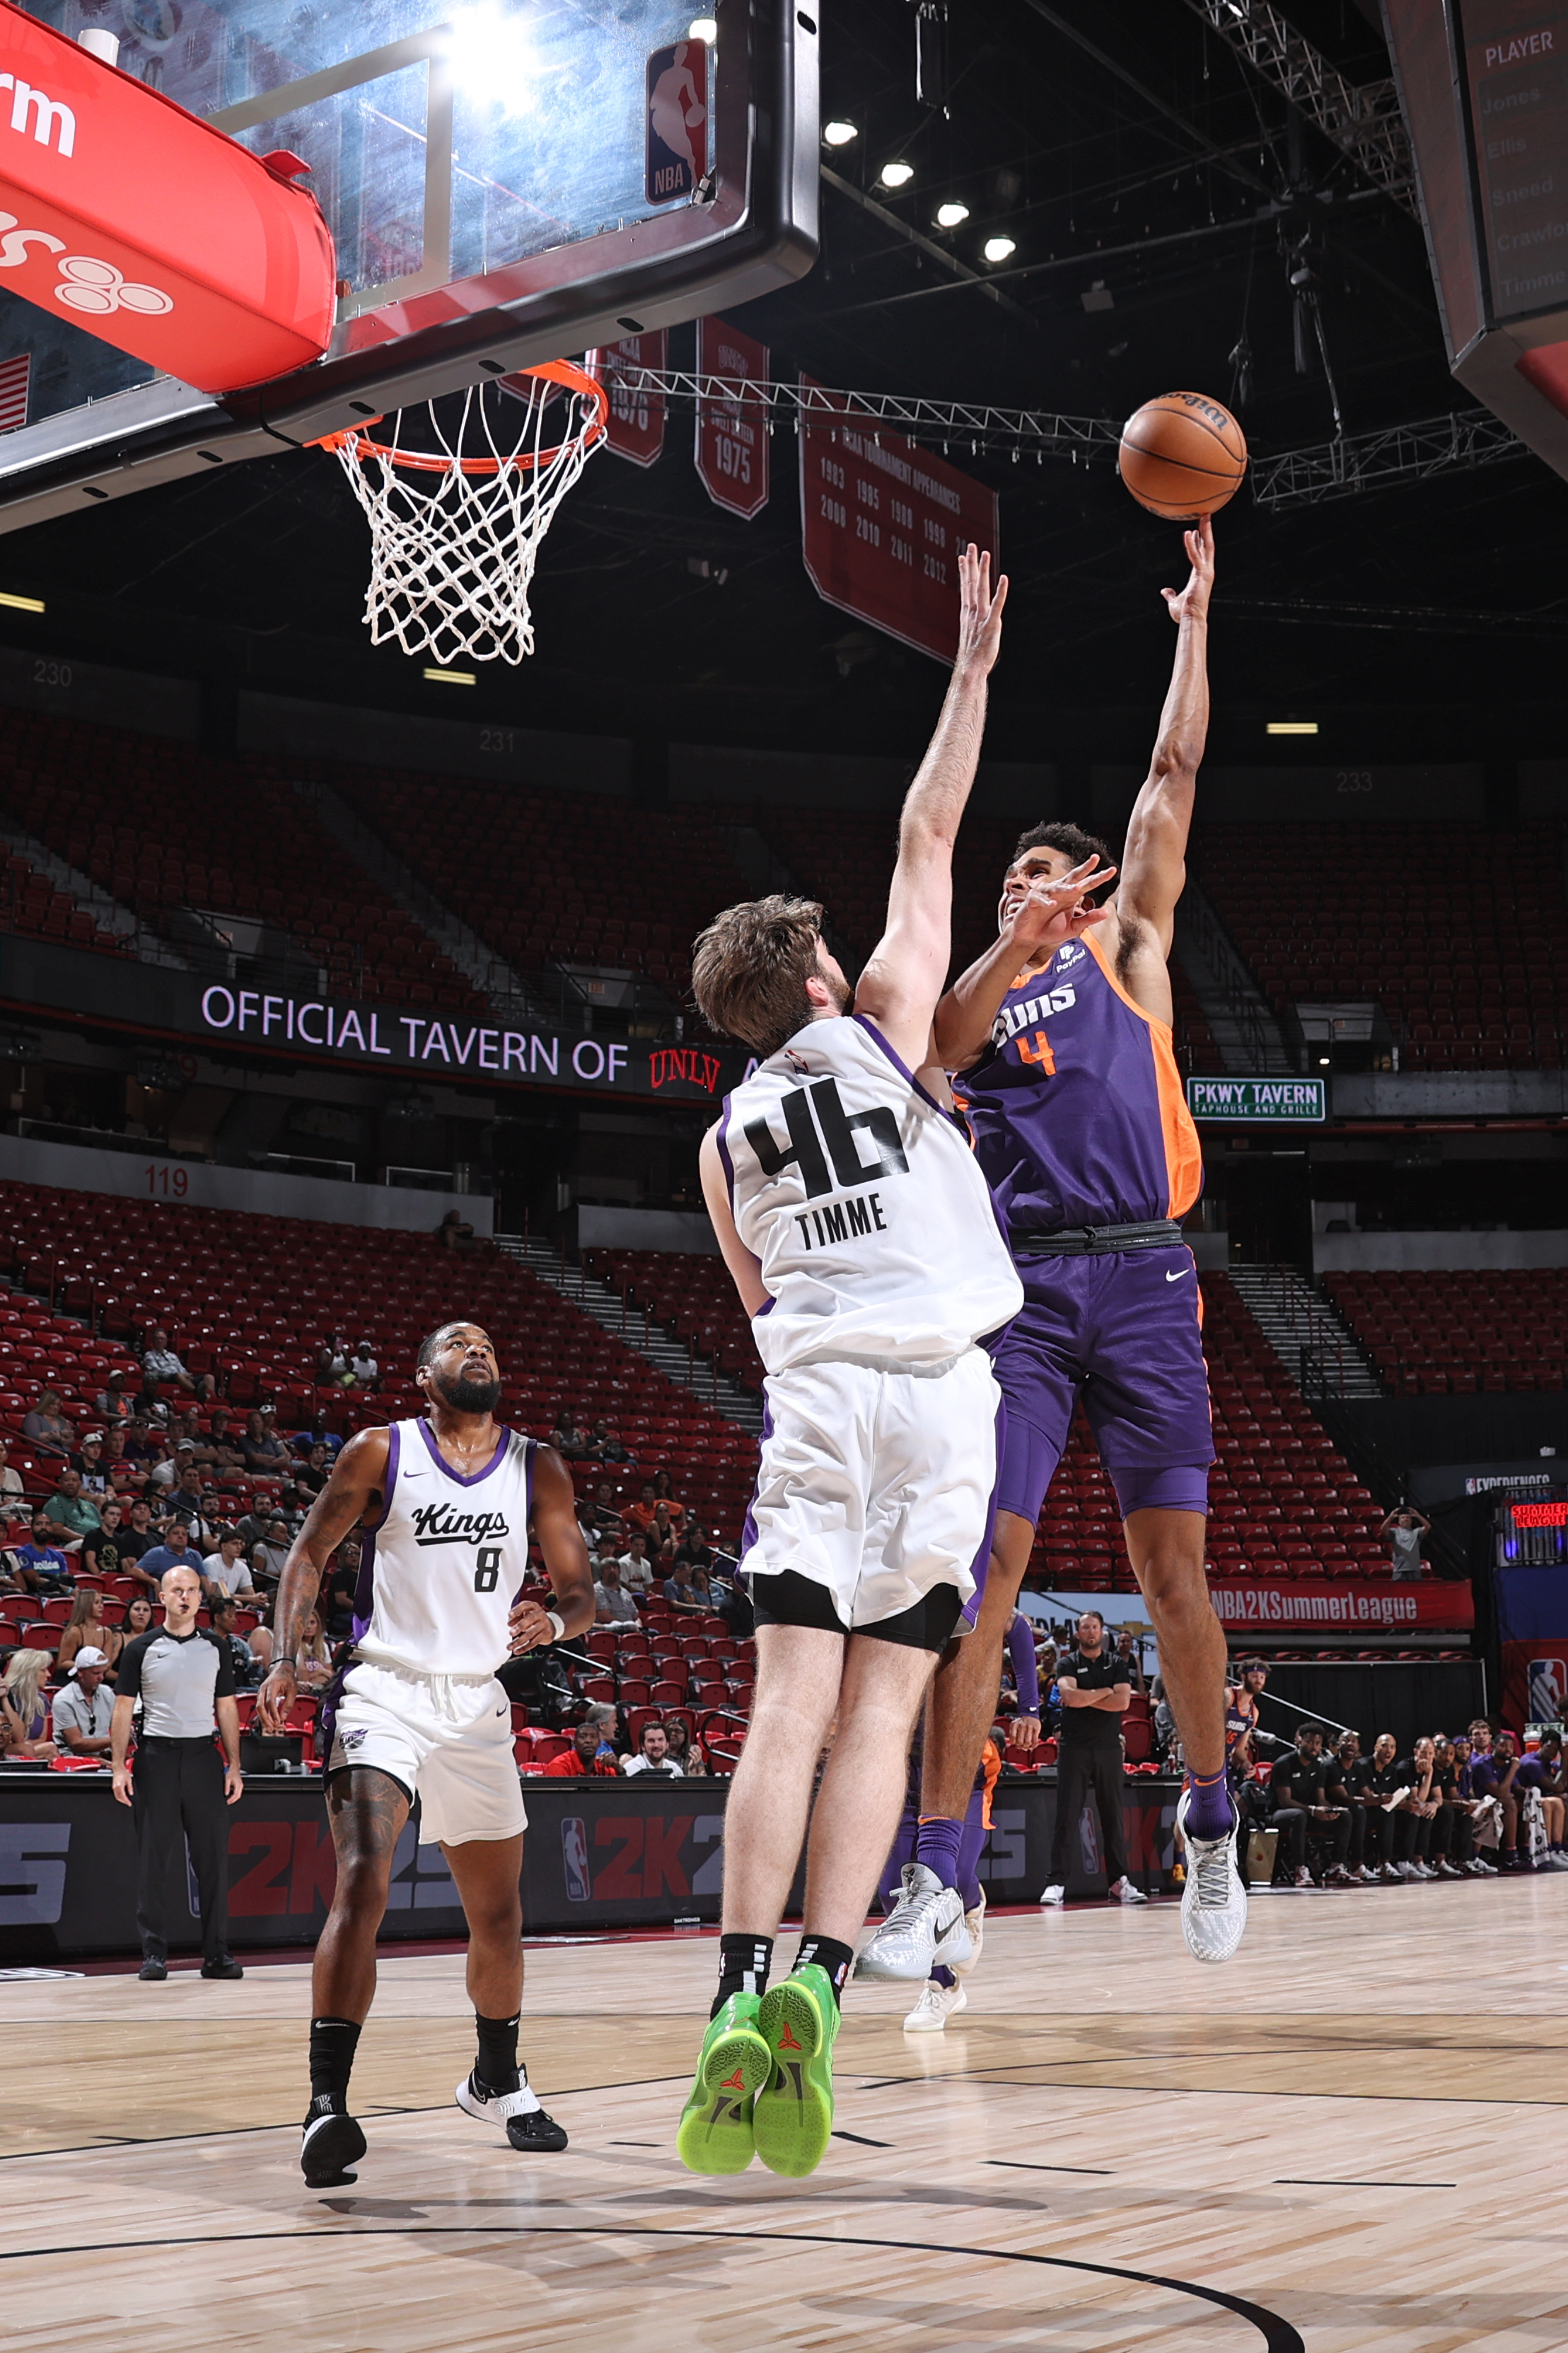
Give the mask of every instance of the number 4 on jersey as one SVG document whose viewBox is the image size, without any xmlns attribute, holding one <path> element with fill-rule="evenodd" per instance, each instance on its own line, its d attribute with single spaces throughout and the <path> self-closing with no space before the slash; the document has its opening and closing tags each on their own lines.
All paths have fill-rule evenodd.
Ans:
<svg viewBox="0 0 1568 2353">
<path fill-rule="evenodd" d="M 1046 1033 L 1040 1029 L 1036 1029 L 1032 1040 L 1021 1036 L 1017 1041 L 1020 1057 L 1025 1061 L 1038 1065 L 1047 1076 L 1054 1075 L 1056 1071 L 1055 1057 Z"/>
</svg>

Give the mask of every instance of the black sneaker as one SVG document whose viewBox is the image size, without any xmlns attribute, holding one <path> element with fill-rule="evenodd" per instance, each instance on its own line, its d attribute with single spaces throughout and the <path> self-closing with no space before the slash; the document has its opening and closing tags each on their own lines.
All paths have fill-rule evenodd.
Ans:
<svg viewBox="0 0 1568 2353">
<path fill-rule="evenodd" d="M 353 2184 L 358 2177 L 349 2168 L 365 2155 L 367 2145 L 359 2123 L 346 2113 L 332 2108 L 331 2095 L 322 2094 L 314 2100 L 304 2122 L 300 2160 L 307 2187 L 322 2189 Z"/>
<path fill-rule="evenodd" d="M 148 1956 L 143 1961 L 139 1971 L 139 1979 L 147 1982 L 161 1982 L 166 1980 L 169 1973 L 165 1960 L 154 1956 Z"/>
<path fill-rule="evenodd" d="M 496 2093 L 479 2083 L 476 2073 L 472 2072 L 454 2094 L 458 2105 L 475 2119 L 502 2125 L 510 2146 L 527 2153 L 557 2152 L 568 2147 L 568 2134 L 542 2110 L 521 2072 L 518 2088 L 509 2093 Z"/>
<path fill-rule="evenodd" d="M 226 1953 L 210 1960 L 204 1960 L 200 1975 L 205 1978 L 233 1980 L 243 1978 L 245 1972 L 243 1967 Z"/>
</svg>

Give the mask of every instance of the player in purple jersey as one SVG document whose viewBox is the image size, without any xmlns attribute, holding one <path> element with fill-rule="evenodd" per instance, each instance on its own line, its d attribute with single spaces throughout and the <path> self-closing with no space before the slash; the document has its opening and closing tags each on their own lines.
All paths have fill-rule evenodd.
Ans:
<svg viewBox="0 0 1568 2353">
<path fill-rule="evenodd" d="M 1175 664 L 1149 774 L 1131 812 L 1117 890 L 1101 910 L 1109 919 L 1052 948 L 1048 925 L 1060 923 L 1060 882 L 1087 859 L 1105 860 L 1083 891 L 1113 878 L 1105 846 L 1072 825 L 1046 824 L 1024 835 L 1004 881 L 997 943 L 951 987 L 936 1012 L 935 1043 L 1009 1236 L 1026 1293 L 1025 1308 L 992 1347 L 1008 1418 L 995 1535 L 975 1634 L 949 1647 L 933 1690 L 926 1743 L 919 1860 L 938 1868 L 963 1811 L 997 1695 L 1002 1639 L 1031 1552 L 1040 1506 L 1065 1447 L 1079 1394 L 1118 1493 L 1128 1551 L 1158 1640 L 1161 1671 L 1180 1733 L 1189 1778 L 1178 1810 L 1188 1851 L 1183 1930 L 1197 1958 L 1227 1959 L 1240 1940 L 1247 1905 L 1234 1855 L 1235 1810 L 1226 1780 L 1226 1641 L 1204 1575 L 1208 1467 L 1214 1450 L 1195 1265 L 1178 1224 L 1201 1190 L 1201 1154 L 1172 1048 L 1173 994 L 1167 966 L 1208 712 L 1205 629 L 1215 567 L 1211 522 L 1184 534 L 1192 575 L 1184 589 L 1163 591 L 1178 631 Z"/>
</svg>

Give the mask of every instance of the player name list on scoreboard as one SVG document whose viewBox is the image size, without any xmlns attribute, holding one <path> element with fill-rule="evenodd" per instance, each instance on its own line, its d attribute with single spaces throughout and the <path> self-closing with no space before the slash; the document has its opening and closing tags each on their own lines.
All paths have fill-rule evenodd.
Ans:
<svg viewBox="0 0 1568 2353">
<path fill-rule="evenodd" d="M 1540 0 L 1463 0 L 1462 23 L 1480 210 L 1479 234 L 1489 273 L 1492 310 L 1498 318 L 1515 317 L 1558 306 L 1568 297 L 1568 8 L 1542 5 Z"/>
</svg>

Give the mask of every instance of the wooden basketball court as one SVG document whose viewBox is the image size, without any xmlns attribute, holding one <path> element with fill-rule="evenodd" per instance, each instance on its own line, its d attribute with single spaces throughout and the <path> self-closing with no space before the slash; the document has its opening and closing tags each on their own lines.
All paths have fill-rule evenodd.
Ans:
<svg viewBox="0 0 1568 2353">
<path fill-rule="evenodd" d="M 354 2084 L 372 2147 L 353 2189 L 307 2193 L 296 2168 L 309 1990 L 304 1963 L 256 1964 L 238 1986 L 179 1972 L 161 1988 L 121 1975 L 0 1985 L 8 2092 L 0 2118 L 0 2338 L 17 2352 L 309 2347 L 311 2353 L 436 2353 L 480 2341 L 647 2353 L 676 2348 L 1051 2348 L 1051 2353 L 1546 2353 L 1568 2341 L 1568 2236 L 1558 2204 L 1568 2158 L 1568 1884 L 1550 1879 L 1259 1898 L 1237 1964 L 1205 1969 L 1185 1957 L 1173 1905 L 995 1919 L 970 2002 L 943 2036 L 905 2037 L 900 1989 L 852 1989 L 839 2048 L 839 2137 L 813 2179 L 703 2181 L 678 2167 L 672 2138 L 716 1965 L 711 1936 L 531 1948 L 523 2044 L 535 2083 L 573 2138 L 561 2158 L 520 2157 L 451 2105 L 473 2049 L 459 1955 L 386 1958 Z"/>
</svg>

